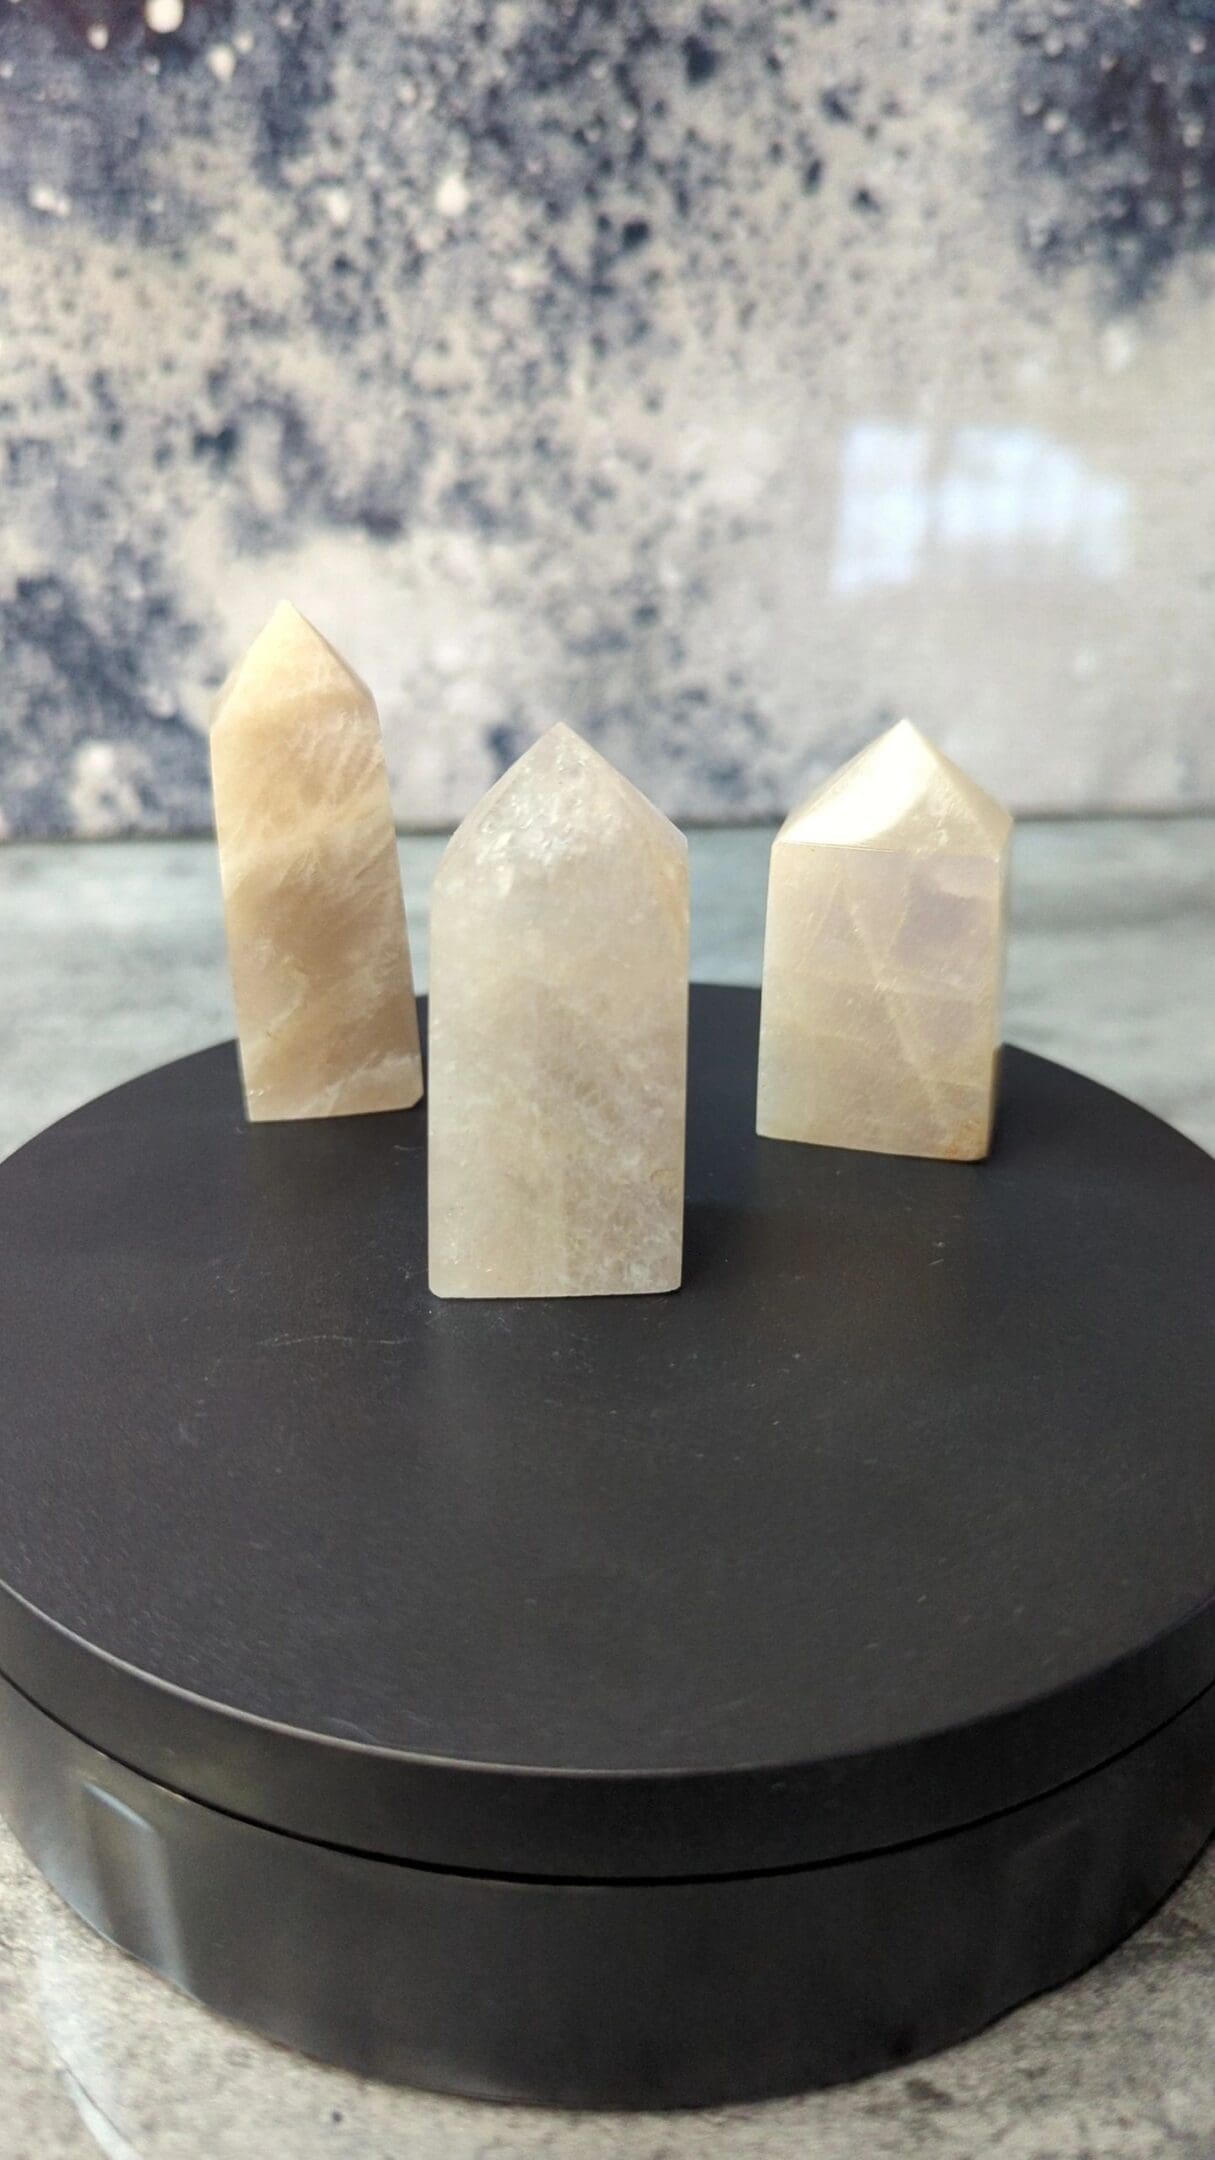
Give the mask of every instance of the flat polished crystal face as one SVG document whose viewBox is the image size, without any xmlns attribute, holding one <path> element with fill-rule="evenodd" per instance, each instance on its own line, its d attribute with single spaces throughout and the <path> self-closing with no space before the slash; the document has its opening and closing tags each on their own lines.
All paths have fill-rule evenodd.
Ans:
<svg viewBox="0 0 1215 2160">
<path fill-rule="evenodd" d="M 422 1065 L 395 831 L 378 716 L 369 690 L 294 607 L 280 606 L 219 694 L 210 739 L 216 826 L 246 1107 L 251 1120 L 314 1118 L 410 1107 L 422 1094 Z"/>
<path fill-rule="evenodd" d="M 432 894 L 429 1110 L 429 1233 L 431 1289 L 443 1297 L 556 1297 L 661 1292 L 678 1287 L 682 1266 L 689 918 L 687 850 L 683 836 L 603 758 L 567 728 L 557 725 L 511 768 L 458 829 L 442 861 Z"/>
<path fill-rule="evenodd" d="M 772 848 L 766 925 L 757 1112 L 757 1131 L 766 1137 L 958 1160 L 978 1160 L 990 1149 L 994 1115 L 1006 929 L 1007 875 L 1011 817 L 905 721 L 870 745 L 790 815 Z"/>
</svg>

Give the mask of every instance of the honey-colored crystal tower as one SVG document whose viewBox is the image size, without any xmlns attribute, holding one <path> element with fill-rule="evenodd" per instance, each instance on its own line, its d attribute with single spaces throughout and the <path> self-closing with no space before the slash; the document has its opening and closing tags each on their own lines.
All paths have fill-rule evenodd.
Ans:
<svg viewBox="0 0 1215 2160">
<path fill-rule="evenodd" d="M 993 1127 L 1005 942 L 1010 816 L 905 720 L 878 738 L 816 791 L 787 819 L 772 848 L 764 955 L 757 1126 L 763 1136 L 890 1153 L 973 1161 L 988 1153 Z"/>
<path fill-rule="evenodd" d="M 245 1099 L 250 1120 L 315 1118 L 409 1107 L 422 1095 L 422 1070 L 406 921 L 380 724 L 371 694 L 328 643 L 292 606 L 278 607 L 218 696 L 210 739 L 215 815 Z"/>
<path fill-rule="evenodd" d="M 602 756 L 562 725 L 539 740 L 485 796 L 453 837 L 434 882 L 431 913 L 429 1095 L 430 1288 L 443 1297 L 563 1297 L 668 1291 L 679 1285 L 682 1261 L 689 911 L 686 841 Z"/>
</svg>

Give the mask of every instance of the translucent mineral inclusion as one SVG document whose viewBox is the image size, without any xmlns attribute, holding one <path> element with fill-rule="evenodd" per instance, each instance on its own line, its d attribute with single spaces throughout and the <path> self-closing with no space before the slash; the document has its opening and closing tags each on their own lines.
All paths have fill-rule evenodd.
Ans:
<svg viewBox="0 0 1215 2160">
<path fill-rule="evenodd" d="M 966 1161 L 987 1155 L 993 1126 L 1004 958 L 1010 816 L 905 720 L 874 741 L 791 813 L 772 848 L 764 955 L 757 1126 L 763 1136 L 835 1146 Z"/>
<path fill-rule="evenodd" d="M 429 1168 L 430 1286 L 442 1298 L 568 1297 L 669 1291 L 679 1285 L 682 1265 L 689 917 L 687 850 L 683 836 L 599 754 L 563 725 L 542 737 L 483 798 L 454 836 L 437 873 L 432 896 L 430 965 Z"/>
<path fill-rule="evenodd" d="M 251 1120 L 306 1119 L 410 1107 L 422 1094 L 422 1070 L 406 921 L 381 731 L 372 694 L 317 631 L 290 605 L 279 606 L 219 694 L 210 736 L 215 815 L 246 1107 Z"/>
</svg>

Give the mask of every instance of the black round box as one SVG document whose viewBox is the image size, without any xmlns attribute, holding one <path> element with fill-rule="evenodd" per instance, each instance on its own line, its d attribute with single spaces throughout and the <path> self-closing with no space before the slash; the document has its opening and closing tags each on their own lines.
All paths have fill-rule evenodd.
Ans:
<svg viewBox="0 0 1215 2160">
<path fill-rule="evenodd" d="M 1215 1827 L 1215 1479 L 1210 1328 L 1215 1166 L 1145 1112 L 1043 1059 L 1007 1052 L 997 1149 L 975 1167 L 868 1156 L 755 1139 L 755 994 L 693 991 L 686 1287 L 659 1299 L 442 1303 L 425 1286 L 425 1114 L 247 1127 L 230 1045 L 179 1061 L 66 1118 L 0 1169 L 0 1799 L 28 1850 L 86 1919 L 204 2000 L 304 2049 L 374 2073 L 486 2097 L 623 2107 L 717 2102 L 853 2077 L 943 2045 L 1089 1962 L 1146 1916 Z"/>
</svg>

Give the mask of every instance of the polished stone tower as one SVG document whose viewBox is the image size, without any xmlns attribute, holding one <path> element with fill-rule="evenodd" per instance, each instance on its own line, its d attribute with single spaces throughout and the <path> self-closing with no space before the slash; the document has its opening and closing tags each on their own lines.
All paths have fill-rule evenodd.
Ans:
<svg viewBox="0 0 1215 2160">
<path fill-rule="evenodd" d="M 988 1153 L 994 1115 L 1011 817 L 905 720 L 874 741 L 791 813 L 773 844 L 766 920 L 757 1122 L 763 1136 L 901 1154 L 972 1160 Z"/>
</svg>

